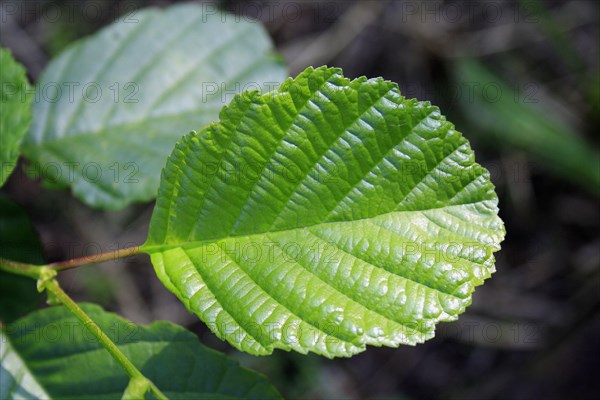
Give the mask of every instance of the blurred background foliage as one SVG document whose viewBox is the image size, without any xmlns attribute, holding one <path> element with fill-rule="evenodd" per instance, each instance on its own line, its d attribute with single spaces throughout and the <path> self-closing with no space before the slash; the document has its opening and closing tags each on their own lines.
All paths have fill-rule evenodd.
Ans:
<svg viewBox="0 0 600 400">
<path fill-rule="evenodd" d="M 600 226 L 600 161 L 598 128 L 600 120 L 599 28 L 600 3 L 594 0 L 574 1 L 515 0 L 465 1 L 307 1 L 268 0 L 262 1 L 222 1 L 217 4 L 244 19 L 263 22 L 294 75 L 311 64 L 343 67 L 346 76 L 381 76 L 398 83 L 404 95 L 433 102 L 471 141 L 480 163 L 489 168 L 500 199 L 500 209 L 508 234 L 497 259 L 497 274 L 483 287 L 479 288 L 467 313 L 456 322 L 440 324 L 436 338 L 418 347 L 372 348 L 355 358 L 334 360 L 277 352 L 271 357 L 257 358 L 237 353 L 214 336 L 159 283 L 145 255 L 65 273 L 62 285 L 79 300 L 94 301 L 139 323 L 165 318 L 191 328 L 209 345 L 234 355 L 245 364 L 266 373 L 287 398 L 473 398 L 521 399 L 592 398 L 600 392 Z M 21 160 L 20 167 L 1 192 L 23 206 L 41 236 L 46 260 L 50 262 L 143 243 L 153 204 L 139 204 L 119 212 L 98 212 L 85 207 L 64 191 L 48 190 L 26 176 L 28 162 Z M 26 66 L 34 83 L 50 58 L 78 38 L 94 32 L 124 14 L 148 5 L 167 6 L 171 1 L 34 1 L 2 1 L 0 40 Z"/>
</svg>

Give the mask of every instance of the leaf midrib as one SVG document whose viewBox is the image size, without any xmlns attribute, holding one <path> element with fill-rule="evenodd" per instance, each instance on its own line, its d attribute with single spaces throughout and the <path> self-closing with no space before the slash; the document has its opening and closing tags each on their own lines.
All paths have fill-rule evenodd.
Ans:
<svg viewBox="0 0 600 400">
<path fill-rule="evenodd" d="M 183 241 L 179 243 L 169 244 L 165 243 L 159 244 L 154 244 L 147 242 L 140 246 L 140 250 L 149 254 L 165 251 L 177 248 L 181 248 L 186 249 L 211 243 L 228 240 L 234 240 L 237 238 L 249 238 L 272 234 L 279 234 L 307 229 L 314 228 L 335 224 L 340 224 L 353 223 L 365 220 L 370 220 L 391 214 L 404 213 L 422 213 L 426 211 L 439 210 L 462 207 L 491 201 L 493 199 L 484 199 L 476 202 L 442 206 L 419 210 L 394 210 L 384 213 L 368 217 L 351 220 L 339 221 L 327 221 L 312 225 L 306 225 L 293 228 L 266 231 L 248 234 L 231 235 L 220 237 L 207 238 L 202 240 Z"/>
</svg>

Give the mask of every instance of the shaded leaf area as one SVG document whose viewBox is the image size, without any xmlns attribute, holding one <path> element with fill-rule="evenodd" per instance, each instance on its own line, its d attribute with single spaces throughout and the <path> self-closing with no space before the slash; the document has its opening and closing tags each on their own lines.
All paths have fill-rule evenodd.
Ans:
<svg viewBox="0 0 600 400">
<path fill-rule="evenodd" d="M 61 306 L 38 311 L 10 325 L 2 332 L 0 358 L 2 362 L 0 393 L 0 398 L 25 397 L 95 399 L 120 399 L 129 382 L 128 376 L 88 330 L 65 308 Z M 130 360 L 170 398 L 232 399 L 237 398 L 260 399 L 275 399 L 281 397 L 262 375 L 240 367 L 237 362 L 201 344 L 195 335 L 176 325 L 166 322 L 156 322 L 148 326 L 136 325 L 95 305 L 83 303 L 82 308 L 117 345 Z"/>
<path fill-rule="evenodd" d="M 26 92 L 30 90 L 24 67 L 15 60 L 10 51 L 4 48 L 0 48 L 0 133 L 0 187 L 4 184 L 12 172 L 19 156 L 19 147 L 24 136 L 31 123 L 32 118 L 31 111 L 32 96 Z"/>
<path fill-rule="evenodd" d="M 165 168 L 145 249 L 150 255 L 160 280 L 219 336 L 241 350 L 254 354 L 268 354 L 277 348 L 305 353 L 310 351 L 330 357 L 349 356 L 364 350 L 367 344 L 393 346 L 419 343 L 433 336 L 436 322 L 453 320 L 470 304 L 472 291 L 494 272 L 494 253 L 505 235 L 503 224 L 498 216 L 497 199 L 487 171 L 475 162 L 467 140 L 430 103 L 402 98 L 396 84 L 379 78 L 348 80 L 339 69 L 323 67 L 304 71 L 297 78 L 287 80 L 276 93 L 245 92 L 221 112 L 220 122 L 188 135 L 178 143 Z"/>
<path fill-rule="evenodd" d="M 4 196 L 0 194 L 0 258 L 3 258 L 26 263 L 40 264 L 44 263 L 41 244 L 28 216 L 22 208 Z M 0 271 L 0 321 L 7 323 L 35 309 L 40 302 L 42 297 L 37 291 L 35 281 L 30 278 L 18 276 Z"/>
<path fill-rule="evenodd" d="M 217 13 L 207 13 L 205 7 L 185 3 L 162 10 L 151 8 L 136 12 L 134 18 L 123 18 L 90 37 L 77 41 L 50 63 L 37 84 L 39 101 L 35 103 L 33 126 L 23 145 L 23 152 L 45 172 L 48 165 L 53 165 L 52 173 L 40 174 L 51 186 L 70 186 L 75 196 L 88 205 L 98 208 L 121 209 L 132 202 L 150 200 L 156 195 L 161 169 L 174 144 L 183 134 L 216 118 L 227 98 L 244 89 L 273 86 L 285 79 L 285 68 L 273 53 L 271 41 L 260 24 L 223 17 Z"/>
</svg>

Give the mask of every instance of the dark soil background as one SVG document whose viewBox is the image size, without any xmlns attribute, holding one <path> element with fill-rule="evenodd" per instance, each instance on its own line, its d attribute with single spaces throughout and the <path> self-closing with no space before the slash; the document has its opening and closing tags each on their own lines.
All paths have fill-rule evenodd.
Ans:
<svg viewBox="0 0 600 400">
<path fill-rule="evenodd" d="M 249 19 L 262 21 L 290 68 L 292 77 L 309 65 L 341 66 L 347 76 L 381 76 L 398 83 L 404 95 L 432 101 L 471 140 L 479 162 L 490 169 L 500 200 L 501 215 L 506 224 L 507 237 L 497 257 L 497 274 L 474 294 L 473 304 L 457 322 L 440 324 L 436 338 L 416 347 L 372 348 L 354 358 L 333 360 L 278 351 L 271 357 L 255 358 L 238 352 L 216 338 L 159 283 L 146 255 L 63 274 L 62 285 L 79 300 L 97 302 L 139 323 L 166 318 L 195 331 L 206 344 L 235 356 L 245 364 L 266 373 L 286 398 L 513 399 L 593 399 L 600 395 L 600 231 L 598 134 L 600 81 L 599 72 L 600 3 L 595 1 L 294 1 L 222 1 L 223 8 Z M 116 213 L 90 210 L 63 190 L 50 190 L 26 176 L 27 161 L 21 160 L 19 168 L 2 191 L 26 209 L 43 241 L 47 262 L 56 261 L 144 242 L 153 204 L 137 205 Z M 47 1 L 2 2 L 1 40 L 27 68 L 34 82 L 49 60 L 77 38 L 93 33 L 125 12 L 148 5 L 165 6 L 172 2 Z M 553 145 L 546 127 L 549 120 L 561 127 L 565 146 Z M 580 147 L 596 153 L 595 161 L 581 166 Z M 483 81 L 480 69 L 466 68 L 465 59 L 492 74 L 494 79 Z M 46 15 L 51 6 L 63 10 L 61 19 Z M 21 11 L 13 14 L 7 6 L 18 4 Z M 572 150 L 566 159 L 560 156 L 567 147 Z"/>
</svg>

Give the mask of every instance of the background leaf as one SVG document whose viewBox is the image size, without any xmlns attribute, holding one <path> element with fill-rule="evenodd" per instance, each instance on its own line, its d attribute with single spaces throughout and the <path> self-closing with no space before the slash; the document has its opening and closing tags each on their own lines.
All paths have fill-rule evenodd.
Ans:
<svg viewBox="0 0 600 400">
<path fill-rule="evenodd" d="M 287 80 L 277 93 L 246 92 L 221 111 L 221 121 L 181 139 L 165 167 L 145 249 L 150 254 L 159 278 L 190 310 L 198 315 L 216 334 L 241 350 L 256 354 L 269 354 L 276 348 L 334 356 L 349 356 L 365 349 L 366 344 L 394 346 L 419 343 L 433 336 L 435 322 L 454 320 L 471 301 L 471 292 L 494 271 L 494 254 L 504 236 L 503 222 L 497 216 L 497 199 L 487 171 L 476 163 L 468 142 L 430 103 L 403 99 L 396 84 L 378 78 L 347 80 L 338 68 L 310 68 L 293 80 Z"/>
<path fill-rule="evenodd" d="M 22 208 L 4 196 L 0 195 L 0 257 L 26 263 L 40 264 L 44 263 L 40 241 L 27 215 Z M 4 323 L 11 322 L 15 319 L 35 309 L 40 303 L 42 296 L 37 291 L 35 281 L 30 278 L 14 275 L 0 271 L 0 321 Z"/>
<path fill-rule="evenodd" d="M 26 93 L 29 88 L 25 70 L 22 65 L 15 61 L 8 49 L 0 48 L 0 161 L 0 187 L 4 184 L 14 169 L 19 155 L 19 146 L 31 122 L 31 105 L 32 97 Z"/>
<path fill-rule="evenodd" d="M 2 333 L 1 352 L 2 364 L 0 398 L 9 398 L 21 393 L 45 390 L 51 398 L 104 399 L 120 399 L 129 381 L 128 376 L 89 332 L 66 308 L 60 306 L 39 311 L 13 323 Z M 156 322 L 146 327 L 133 324 L 92 304 L 83 304 L 82 308 L 112 339 L 144 375 L 150 379 L 170 398 L 227 398 L 270 399 L 281 397 L 262 375 L 240 367 L 237 362 L 201 344 L 195 335 L 176 325 L 166 322 Z"/>
<path fill-rule="evenodd" d="M 491 88 L 491 95 L 486 96 L 484 90 L 474 90 L 472 96 L 460 96 L 460 104 L 470 122 L 495 139 L 495 144 L 504 147 L 513 146 L 525 151 L 536 159 L 542 162 L 545 167 L 560 176 L 579 185 L 595 194 L 600 194 L 600 154 L 591 143 L 586 143 L 580 134 L 548 112 L 545 112 L 534 104 L 516 100 L 510 94 L 516 92 L 476 60 L 463 59 L 456 63 L 454 73 L 457 83 L 464 82 L 476 83 L 481 88 Z M 494 96 L 497 92 L 501 96 Z"/>
<path fill-rule="evenodd" d="M 76 42 L 50 63 L 37 85 L 37 94 L 40 99 L 35 105 L 33 127 L 24 144 L 23 151 L 31 160 L 40 163 L 44 178 L 55 186 L 72 186 L 73 194 L 90 206 L 101 208 L 119 209 L 134 201 L 147 201 L 154 197 L 158 188 L 160 171 L 175 142 L 185 133 L 215 119 L 227 96 L 248 87 L 255 88 L 280 83 L 286 76 L 285 69 L 273 54 L 271 41 L 260 24 L 236 19 L 232 15 L 217 13 L 204 13 L 205 8 L 191 3 L 162 10 L 148 9 L 128 15 L 92 36 Z"/>
</svg>

